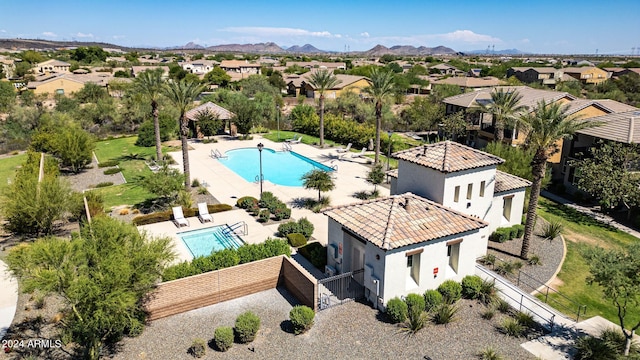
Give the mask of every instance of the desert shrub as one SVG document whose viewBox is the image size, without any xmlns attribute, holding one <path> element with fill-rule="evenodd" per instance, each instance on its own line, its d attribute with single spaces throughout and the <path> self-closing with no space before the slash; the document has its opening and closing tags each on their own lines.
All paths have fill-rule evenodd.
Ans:
<svg viewBox="0 0 640 360">
<path fill-rule="evenodd" d="M 219 327 L 215 329 L 213 342 L 216 348 L 220 351 L 225 352 L 232 347 L 234 339 L 234 335 L 232 327 L 226 327 L 222 326 L 224 327 Z"/>
<path fill-rule="evenodd" d="M 480 258 L 479 262 L 484 265 L 494 265 L 496 261 L 497 260 L 495 255 L 493 254 L 486 254 Z"/>
<path fill-rule="evenodd" d="M 300 232 L 301 233 L 308 239 L 310 238 L 313 233 L 314 229 L 314 225 L 305 217 L 302 218 L 298 220 L 298 224 Z"/>
<path fill-rule="evenodd" d="M 544 224 L 543 227 L 542 235 L 545 239 L 549 240 L 553 240 L 554 239 L 560 235 L 563 229 L 563 227 L 562 223 L 554 221 L 552 221 L 552 222 Z"/>
<path fill-rule="evenodd" d="M 494 282 L 487 280 L 483 280 L 481 284 L 480 291 L 479 291 L 477 299 L 481 302 L 485 304 L 490 304 L 496 299 L 497 295 L 497 290 Z"/>
<path fill-rule="evenodd" d="M 511 232 L 510 228 L 498 228 L 490 235 L 489 240 L 496 242 L 502 243 L 507 241 L 511 239 Z"/>
<path fill-rule="evenodd" d="M 307 239 L 302 234 L 298 233 L 290 233 L 292 234 L 287 234 L 287 238 L 289 243 L 292 247 L 296 247 L 296 248 L 307 244 Z"/>
<path fill-rule="evenodd" d="M 290 222 L 283 223 L 278 226 L 278 235 L 282 237 L 286 237 L 288 234 L 293 233 L 300 233 L 299 228 L 297 222 L 293 221 L 288 221 Z"/>
<path fill-rule="evenodd" d="M 400 323 L 404 322 L 407 318 L 408 314 L 408 307 L 406 303 L 398 297 L 394 297 L 388 301 L 386 308 L 386 313 L 392 323 Z"/>
<path fill-rule="evenodd" d="M 156 212 L 150 214 L 142 215 L 136 217 L 132 220 L 133 224 L 137 226 L 150 224 L 160 222 L 168 221 L 172 220 L 173 212 L 170 210 L 166 211 Z M 208 204 L 207 206 L 210 214 L 231 210 L 233 208 L 227 204 Z M 183 208 L 183 214 L 187 217 L 192 217 L 197 215 L 198 209 L 196 208 Z"/>
<path fill-rule="evenodd" d="M 515 319 L 511 317 L 507 317 L 503 319 L 498 328 L 500 332 L 509 336 L 515 337 L 519 337 L 523 334 L 525 329 L 523 325 L 521 324 Z"/>
<path fill-rule="evenodd" d="M 250 208 L 246 209 L 254 216 L 258 216 L 261 210 L 259 206 L 256 204 L 252 204 Z"/>
<path fill-rule="evenodd" d="M 499 298 L 498 298 L 494 301 L 494 305 L 496 309 L 500 312 L 504 314 L 508 313 L 511 309 L 511 307 L 508 302 L 503 299 Z"/>
<path fill-rule="evenodd" d="M 289 219 L 291 215 L 291 209 L 282 204 L 274 209 L 272 212 L 274 214 L 274 218 L 278 221 L 286 219 Z"/>
<path fill-rule="evenodd" d="M 109 168 L 103 171 L 104 175 L 109 175 L 116 174 L 122 171 L 122 170 L 123 169 L 115 167 L 117 168 Z"/>
<path fill-rule="evenodd" d="M 408 317 L 406 321 L 402 324 L 402 328 L 409 336 L 413 335 L 426 326 L 427 322 L 428 322 L 429 318 L 426 312 L 422 311 L 416 311 L 411 312 L 410 310 L 408 313 Z"/>
<path fill-rule="evenodd" d="M 527 263 L 530 265 L 542 265 L 542 263 L 540 257 L 537 255 L 533 254 L 527 259 Z"/>
<path fill-rule="evenodd" d="M 415 316 L 419 313 L 423 312 L 425 308 L 425 302 L 424 297 L 419 294 L 411 293 L 406 296 L 405 301 L 407 305 L 408 311 L 408 317 Z"/>
<path fill-rule="evenodd" d="M 431 316 L 431 320 L 436 324 L 448 324 L 454 321 L 459 308 L 455 305 L 446 303 L 443 303 L 438 306 L 432 310 Z"/>
<path fill-rule="evenodd" d="M 439 286 L 437 290 L 443 295 L 443 299 L 445 303 L 452 304 L 457 301 L 461 298 L 462 286 L 455 281 L 451 280 L 446 280 Z"/>
<path fill-rule="evenodd" d="M 424 295 L 425 305 L 425 311 L 429 312 L 436 307 L 443 303 L 443 297 L 442 295 L 439 291 L 432 289 L 425 291 Z"/>
<path fill-rule="evenodd" d="M 218 251 L 212 252 L 212 254 L 208 256 L 213 266 L 213 270 L 217 270 L 238 265 L 240 263 L 240 259 L 239 255 L 237 251 L 233 249 L 224 249 Z"/>
<path fill-rule="evenodd" d="M 238 199 L 236 203 L 236 206 L 243 209 L 247 209 L 253 206 L 253 204 L 258 204 L 258 199 L 255 198 L 250 196 L 246 196 Z"/>
<path fill-rule="evenodd" d="M 479 276 L 475 275 L 468 275 L 463 278 L 461 283 L 462 289 L 462 297 L 469 299 L 477 299 L 481 290 L 483 280 Z"/>
<path fill-rule="evenodd" d="M 260 318 L 252 312 L 248 311 L 241 314 L 236 318 L 235 325 L 234 329 L 236 338 L 239 343 L 243 344 L 248 343 L 253 341 L 260 327 Z"/>
<path fill-rule="evenodd" d="M 197 193 L 201 195 L 203 195 L 207 194 L 208 191 L 207 188 L 203 186 L 199 186 L 197 190 Z"/>
<path fill-rule="evenodd" d="M 286 223 L 280 224 L 278 228 L 279 236 L 284 237 L 291 233 L 300 233 L 304 235 L 308 239 L 310 238 L 313 232 L 314 228 L 313 224 L 305 217 L 303 217 L 296 222 L 292 221 Z"/>
<path fill-rule="evenodd" d="M 514 272 L 522 267 L 522 263 L 516 260 L 517 261 L 506 261 L 502 262 L 495 267 L 495 272 L 501 275 L 504 275 L 513 274 Z"/>
<path fill-rule="evenodd" d="M 258 215 L 261 222 L 268 222 L 270 218 L 271 213 L 270 212 L 268 209 L 264 209 L 260 211 Z"/>
<path fill-rule="evenodd" d="M 99 188 L 111 186 L 113 185 L 113 182 L 101 182 L 94 186 L 97 188 Z"/>
<path fill-rule="evenodd" d="M 516 235 L 513 237 L 520 238 L 524 235 L 525 226 L 520 224 L 516 224 L 518 225 L 514 225 L 512 228 L 516 229 Z"/>
<path fill-rule="evenodd" d="M 108 161 L 100 162 L 98 165 L 99 168 L 108 167 L 113 167 L 119 165 L 119 161 L 117 160 L 106 160 Z"/>
<path fill-rule="evenodd" d="M 478 354 L 479 358 L 482 360 L 502 360 L 503 358 L 504 357 L 500 356 L 496 350 L 490 346 L 481 350 Z"/>
<path fill-rule="evenodd" d="M 312 263 L 316 268 L 323 269 L 327 262 L 327 248 L 318 242 L 311 242 L 306 245 L 301 247 L 297 249 L 298 253 L 300 254 Z"/>
<path fill-rule="evenodd" d="M 266 191 L 262 193 L 262 197 L 259 201 L 259 206 L 263 208 L 267 208 L 271 207 L 268 205 L 279 202 L 279 200 L 272 192 Z"/>
<path fill-rule="evenodd" d="M 292 308 L 289 314 L 290 320 L 293 326 L 294 333 L 299 334 L 303 333 L 309 330 L 312 326 L 314 322 L 315 312 L 310 308 L 306 306 L 302 305 L 297 305 Z"/>
<path fill-rule="evenodd" d="M 483 319 L 490 320 L 495 316 L 495 309 L 492 307 L 487 307 L 481 314 L 481 316 Z"/>
<path fill-rule="evenodd" d="M 189 355 L 190 354 L 194 357 L 199 358 L 203 357 L 206 353 L 205 341 L 201 339 L 195 339 L 191 345 L 188 350 Z"/>
<path fill-rule="evenodd" d="M 536 324 L 535 320 L 531 314 L 526 312 L 519 311 L 514 314 L 514 317 L 519 324 L 526 328 L 533 328 Z"/>
<path fill-rule="evenodd" d="M 195 178 L 192 180 L 191 187 L 197 187 L 201 186 L 201 185 L 200 181 L 196 178 Z"/>
</svg>

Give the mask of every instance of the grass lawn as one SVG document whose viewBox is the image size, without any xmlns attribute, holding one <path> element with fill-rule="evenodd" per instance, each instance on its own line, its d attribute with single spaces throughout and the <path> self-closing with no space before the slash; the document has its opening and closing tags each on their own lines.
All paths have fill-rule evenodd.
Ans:
<svg viewBox="0 0 640 360">
<path fill-rule="evenodd" d="M 315 145 L 319 144 L 319 137 L 303 134 L 291 131 L 287 131 L 281 130 L 278 138 L 278 131 L 273 131 L 266 134 L 262 134 L 263 137 L 272 141 L 277 142 L 283 142 L 286 140 L 293 139 L 295 135 L 295 137 L 302 136 L 302 143 L 310 145 Z M 335 146 L 336 142 L 329 140 L 325 139 L 325 144 L 328 146 Z"/>
<path fill-rule="evenodd" d="M 640 240 L 626 233 L 599 222 L 590 217 L 565 206 L 560 205 L 547 199 L 540 198 L 538 214 L 549 221 L 557 221 L 563 224 L 564 228 L 563 233 L 567 246 L 567 253 L 565 261 L 558 277 L 564 283 L 556 287 L 562 294 L 579 303 L 587 306 L 587 317 L 599 315 L 617 324 L 617 307 L 609 300 L 605 298 L 600 287 L 596 285 L 588 285 L 586 279 L 589 275 L 589 264 L 582 254 L 584 250 L 590 247 L 599 246 L 605 248 L 619 248 Z M 640 320 L 640 313 L 633 314 L 627 315 L 626 323 L 630 324 Z M 550 294 L 553 299 L 568 307 L 576 307 L 559 296 L 554 297 Z"/>
<path fill-rule="evenodd" d="M 134 205 L 154 197 L 154 195 L 134 183 L 125 183 L 127 184 L 117 185 L 91 190 L 99 193 L 103 196 L 105 208 L 109 209 L 115 206 L 124 205 Z"/>
<path fill-rule="evenodd" d="M 12 156 L 0 159 L 0 191 L 7 187 L 9 183 L 9 181 L 13 179 L 16 170 L 26 159 L 26 154 L 19 154 L 21 155 Z"/>
</svg>

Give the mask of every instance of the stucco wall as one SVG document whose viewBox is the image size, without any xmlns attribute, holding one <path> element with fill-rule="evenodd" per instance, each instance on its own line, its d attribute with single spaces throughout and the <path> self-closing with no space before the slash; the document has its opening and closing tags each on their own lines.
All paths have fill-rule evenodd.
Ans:
<svg viewBox="0 0 640 360">
<path fill-rule="evenodd" d="M 444 200 L 442 204 L 457 211 L 484 219 L 487 215 L 492 202 L 492 196 L 494 191 L 496 166 L 490 166 L 479 169 L 473 169 L 447 174 L 444 187 Z M 454 202 L 455 190 L 456 185 L 460 187 L 458 202 Z M 480 186 L 482 181 L 485 181 L 484 197 L 480 197 Z M 467 192 L 469 183 L 473 185 L 471 195 L 471 199 L 467 199 Z"/>
<path fill-rule="evenodd" d="M 442 204 L 443 196 L 445 175 L 435 170 L 399 159 L 398 169 L 397 194 L 401 194 L 409 191 L 415 194 Z"/>
</svg>

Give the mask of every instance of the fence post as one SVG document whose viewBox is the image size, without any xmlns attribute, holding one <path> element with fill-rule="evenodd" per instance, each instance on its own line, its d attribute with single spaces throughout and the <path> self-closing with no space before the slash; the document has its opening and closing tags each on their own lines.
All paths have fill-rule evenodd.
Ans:
<svg viewBox="0 0 640 360">
<path fill-rule="evenodd" d="M 549 290 L 549 286 L 546 287 L 545 303 L 548 303 L 548 296 Z"/>
<path fill-rule="evenodd" d="M 520 304 L 519 311 L 522 312 L 522 307 L 523 299 L 524 295 L 522 293 L 521 295 L 521 299 Z"/>
<path fill-rule="evenodd" d="M 518 270 L 517 286 L 519 287 L 520 285 L 520 280 L 521 270 Z"/>
</svg>

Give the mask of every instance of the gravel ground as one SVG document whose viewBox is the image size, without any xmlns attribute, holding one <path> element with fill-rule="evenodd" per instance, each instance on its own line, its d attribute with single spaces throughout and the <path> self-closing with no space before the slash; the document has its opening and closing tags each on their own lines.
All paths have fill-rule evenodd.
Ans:
<svg viewBox="0 0 640 360">
<path fill-rule="evenodd" d="M 215 328 L 219 326 L 233 326 L 236 316 L 249 309 L 261 317 L 261 329 L 255 341 L 248 345 L 235 344 L 227 353 L 220 353 L 208 347 L 205 359 L 431 359 L 435 360 L 460 359 L 474 359 L 479 350 L 491 346 L 508 359 L 535 359 L 532 355 L 519 346 L 528 339 L 509 337 L 501 334 L 495 329 L 505 315 L 497 315 L 493 320 L 484 320 L 479 315 L 485 307 L 473 301 L 461 300 L 457 320 L 447 326 L 430 324 L 412 337 L 405 336 L 397 326 L 385 322 L 380 316 L 379 312 L 364 304 L 353 302 L 322 311 L 317 314 L 315 324 L 308 333 L 296 336 L 288 331 L 288 313 L 296 300 L 284 290 L 276 289 L 153 321 L 139 337 L 125 339 L 120 350 L 112 359 L 190 359 L 187 349 L 195 338 L 201 338 L 208 342 L 212 339 Z"/>
<path fill-rule="evenodd" d="M 542 263 L 541 265 L 530 265 L 519 258 L 522 243 L 522 239 L 514 239 L 503 243 L 493 242 L 489 241 L 489 248 L 488 252 L 493 254 L 501 260 L 506 261 L 520 261 L 525 264 L 520 270 L 528 276 L 521 275 L 520 280 L 520 287 L 525 290 L 531 292 L 552 279 L 556 271 L 561 264 L 564 253 L 564 246 L 561 238 L 559 237 L 552 240 L 547 240 L 540 236 L 545 221 L 539 217 L 531 241 L 529 255 L 538 255 Z M 517 270 L 514 275 L 506 276 L 517 285 Z"/>
<path fill-rule="evenodd" d="M 64 178 L 68 179 L 73 189 L 77 191 L 82 191 L 87 189 L 94 188 L 97 184 L 105 182 L 111 182 L 115 185 L 119 185 L 125 183 L 125 180 L 122 173 L 118 173 L 110 175 L 105 175 L 104 171 L 109 168 L 99 168 L 96 160 L 94 156 L 92 163 L 79 174 L 66 174 Z"/>
</svg>

